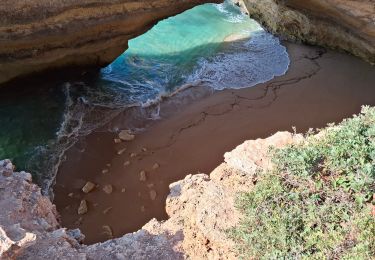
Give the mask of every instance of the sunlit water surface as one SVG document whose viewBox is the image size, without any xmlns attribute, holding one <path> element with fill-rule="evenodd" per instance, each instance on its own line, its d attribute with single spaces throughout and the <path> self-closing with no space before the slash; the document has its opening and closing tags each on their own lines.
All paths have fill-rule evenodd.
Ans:
<svg viewBox="0 0 375 260">
<path fill-rule="evenodd" d="M 46 190 L 51 185 L 64 151 L 76 141 L 79 136 L 86 135 L 96 128 L 106 123 L 129 106 L 144 105 L 157 102 L 159 97 L 167 95 L 187 84 L 194 85 L 204 85 L 217 89 L 250 87 L 285 73 L 289 64 L 288 54 L 278 39 L 267 33 L 254 21 L 240 12 L 238 8 L 226 2 L 222 4 L 208 4 L 196 7 L 179 15 L 160 22 L 144 35 L 130 41 L 128 50 L 107 67 L 101 70 L 100 77 L 92 82 L 67 82 L 56 86 L 52 84 L 31 89 L 23 88 L 12 93 L 0 93 L 0 158 L 11 158 L 19 168 L 33 172 L 36 179 Z"/>
</svg>

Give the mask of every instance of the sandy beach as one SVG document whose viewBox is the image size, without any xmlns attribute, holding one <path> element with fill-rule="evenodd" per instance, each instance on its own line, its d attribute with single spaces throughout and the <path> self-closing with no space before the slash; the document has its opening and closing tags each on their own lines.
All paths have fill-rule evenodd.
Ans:
<svg viewBox="0 0 375 260">
<path fill-rule="evenodd" d="M 137 230 L 154 217 L 160 220 L 167 218 L 164 207 L 166 198 L 169 192 L 168 184 L 184 178 L 187 174 L 208 173 L 222 162 L 224 153 L 249 139 L 263 138 L 278 131 L 286 130 L 291 131 L 294 125 L 298 132 L 304 132 L 310 128 L 322 127 L 331 122 L 337 122 L 360 111 L 361 105 L 375 105 L 375 67 L 352 56 L 319 48 L 289 43 L 283 43 L 287 46 L 291 62 L 289 70 L 287 74 L 266 83 L 245 89 L 216 91 L 203 87 L 190 88 L 163 102 L 160 106 L 160 120 L 143 120 L 142 114 L 137 118 L 129 117 L 129 112 L 125 112 L 105 127 L 91 134 L 79 142 L 66 153 L 66 160 L 61 164 L 54 189 L 55 196 L 54 201 L 60 214 L 63 226 L 69 228 L 80 228 L 86 236 L 85 244 L 89 244 L 107 239 L 109 234 L 103 233 L 103 226 L 111 226 L 114 238 Z M 135 139 L 129 142 L 115 143 L 116 134 L 105 129 L 124 129 L 128 127 L 137 133 Z M 88 203 L 88 212 L 82 216 L 77 214 L 78 205 L 84 198 Z M 88 180 L 98 185 L 88 194 L 83 193 L 81 189 Z M 102 190 L 107 185 L 112 185 L 112 192 L 108 194 Z"/>
</svg>

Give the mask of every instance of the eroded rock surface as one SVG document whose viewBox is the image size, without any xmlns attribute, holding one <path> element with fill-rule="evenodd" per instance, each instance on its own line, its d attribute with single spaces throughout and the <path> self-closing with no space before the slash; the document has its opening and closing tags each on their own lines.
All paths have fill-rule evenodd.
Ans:
<svg viewBox="0 0 375 260">
<path fill-rule="evenodd" d="M 271 32 L 293 41 L 300 41 L 311 44 L 325 46 L 346 51 L 362 58 L 372 63 L 375 63 L 375 2 L 372 0 L 287 0 L 283 1 L 273 0 L 243 0 L 251 17 L 258 21 L 262 24 Z"/>
<path fill-rule="evenodd" d="M 226 231 L 238 223 L 240 216 L 234 205 L 237 194 L 242 191 L 248 191 L 256 180 L 257 170 L 270 167 L 270 162 L 266 155 L 270 146 L 280 147 L 292 142 L 296 142 L 303 137 L 285 132 L 280 132 L 269 138 L 250 141 L 244 143 L 231 152 L 225 154 L 225 162 L 218 167 L 209 175 L 204 174 L 188 175 L 185 179 L 170 185 L 170 194 L 167 199 L 166 209 L 170 219 L 163 222 L 152 220 L 137 232 L 115 239 L 111 239 L 105 242 L 86 246 L 79 243 L 83 238 L 79 230 L 68 231 L 59 227 L 57 214 L 55 208 L 49 200 L 41 195 L 40 190 L 36 185 L 31 183 L 31 176 L 25 172 L 18 173 L 13 171 L 13 165 L 8 161 L 0 161 L 0 205 L 2 209 L 0 213 L 0 253 L 4 259 L 10 258 L 27 259 L 179 259 L 236 259 L 237 255 L 234 249 L 234 244 L 228 237 Z M 103 226 L 103 230 L 111 237 L 112 231 L 110 226 Z"/>
<path fill-rule="evenodd" d="M 175 15 L 196 5 L 208 2 L 221 2 L 217 0 L 143 0 L 139 1 L 123 0 L 63 0 L 1 0 L 0 5 L 0 84 L 17 77 L 47 70 L 68 67 L 98 67 L 107 65 L 122 53 L 127 47 L 128 40 L 133 38 L 145 32 L 159 20 Z"/>
</svg>

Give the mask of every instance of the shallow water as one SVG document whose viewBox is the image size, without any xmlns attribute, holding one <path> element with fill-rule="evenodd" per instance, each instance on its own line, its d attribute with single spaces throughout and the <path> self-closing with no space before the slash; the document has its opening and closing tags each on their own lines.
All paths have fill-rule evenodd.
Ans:
<svg viewBox="0 0 375 260">
<path fill-rule="evenodd" d="M 33 172 L 37 181 L 46 189 L 50 188 L 59 164 L 64 158 L 63 153 L 80 137 L 107 123 L 127 107 L 134 106 L 146 106 L 159 100 L 161 96 L 167 96 L 186 84 L 199 85 L 206 85 L 216 89 L 249 87 L 271 79 L 275 76 L 284 74 L 288 68 L 289 60 L 285 48 L 279 43 L 278 39 L 263 31 L 259 25 L 241 12 L 237 7 L 226 2 L 220 5 L 208 4 L 196 7 L 172 18 L 162 21 L 145 34 L 129 42 L 129 49 L 109 66 L 101 70 L 99 77 L 86 82 L 47 83 L 42 86 L 29 88 L 25 86 L 19 91 L 0 91 L 0 158 L 11 158 L 19 168 Z"/>
</svg>

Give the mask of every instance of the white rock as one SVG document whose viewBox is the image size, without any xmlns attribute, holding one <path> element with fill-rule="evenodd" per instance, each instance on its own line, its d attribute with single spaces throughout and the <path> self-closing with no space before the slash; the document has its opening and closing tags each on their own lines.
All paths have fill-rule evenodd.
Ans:
<svg viewBox="0 0 375 260">
<path fill-rule="evenodd" d="M 111 209 L 112 211 L 112 207 L 110 207 L 106 208 L 104 211 L 103 209 L 103 214 L 107 214 Z"/>
<path fill-rule="evenodd" d="M 135 139 L 135 135 L 132 134 L 130 130 L 122 130 L 119 134 L 119 139 L 120 139 L 124 141 L 131 141 Z"/>
<path fill-rule="evenodd" d="M 113 188 L 112 185 L 106 185 L 103 187 L 103 191 L 108 194 L 111 194 L 113 192 Z"/>
<path fill-rule="evenodd" d="M 83 192 L 87 194 L 88 193 L 92 191 L 96 186 L 95 184 L 89 181 L 88 181 L 82 189 Z"/>
<path fill-rule="evenodd" d="M 102 226 L 103 230 L 103 234 L 108 238 L 111 239 L 109 238 L 113 238 L 113 233 L 111 227 L 107 225 L 103 225 L 105 226 Z"/>
<path fill-rule="evenodd" d="M 147 176 L 145 171 L 141 171 L 139 175 L 140 175 L 140 181 L 144 182 L 145 181 L 147 180 Z"/>
<path fill-rule="evenodd" d="M 118 156 L 119 155 L 122 155 L 126 150 L 126 148 L 124 148 L 117 151 Z"/>
<path fill-rule="evenodd" d="M 88 208 L 86 200 L 81 200 L 78 210 L 78 214 L 81 215 L 86 214 L 88 212 Z"/>
<path fill-rule="evenodd" d="M 124 166 L 129 166 L 130 165 L 130 161 L 126 161 L 125 163 L 124 161 Z"/>
<path fill-rule="evenodd" d="M 122 142 L 122 140 L 118 138 L 115 138 L 114 141 L 117 145 L 118 144 Z"/>
</svg>

